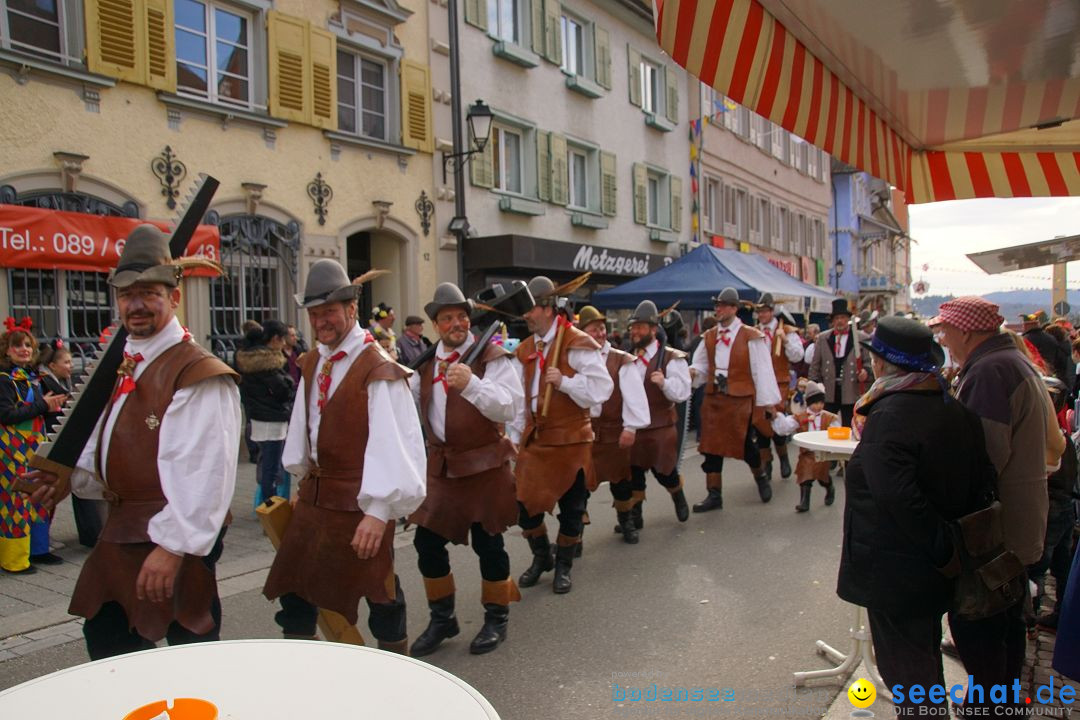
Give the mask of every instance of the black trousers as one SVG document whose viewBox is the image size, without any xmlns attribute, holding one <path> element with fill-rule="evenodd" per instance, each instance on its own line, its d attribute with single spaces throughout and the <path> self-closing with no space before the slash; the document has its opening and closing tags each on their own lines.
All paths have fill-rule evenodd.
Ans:
<svg viewBox="0 0 1080 720">
<path fill-rule="evenodd" d="M 502 534 L 492 535 L 487 532 L 480 523 L 474 523 L 470 528 L 472 549 L 478 557 L 482 578 L 487 581 L 496 582 L 509 578 L 510 564 Z M 417 526 L 413 543 L 418 555 L 418 565 L 423 578 L 443 578 L 451 572 L 449 554 L 446 548 L 449 540 L 422 526 Z"/>
<path fill-rule="evenodd" d="M 749 466 L 753 473 L 757 474 L 761 468 L 760 453 L 757 444 L 757 434 L 752 427 L 748 430 L 744 443 L 744 460 Z M 721 473 L 723 468 L 724 457 L 720 455 L 703 454 L 704 458 L 701 468 L 706 473 Z"/>
<path fill-rule="evenodd" d="M 377 603 L 367 600 L 369 611 L 368 627 L 376 640 L 388 643 L 400 642 L 406 638 L 406 604 L 399 578 L 395 575 L 396 596 L 390 603 Z M 288 593 L 281 596 L 279 600 L 282 608 L 275 616 L 275 620 L 285 634 L 304 636 L 315 635 L 319 608 L 294 593 Z"/>
<path fill-rule="evenodd" d="M 846 427 L 851 427 L 853 416 L 854 404 L 849 405 L 837 403 L 833 403 L 825 402 L 825 410 L 834 414 L 838 414 L 841 418 L 841 424 Z"/>
<path fill-rule="evenodd" d="M 758 434 L 756 440 L 756 445 L 758 449 L 768 449 L 771 443 L 774 444 L 778 451 L 786 447 L 789 439 L 787 436 L 782 436 L 774 434 L 772 437 L 765 437 L 764 435 Z"/>
<path fill-rule="evenodd" d="M 589 494 L 585 484 L 584 470 L 580 470 L 571 488 L 558 500 L 559 513 L 557 517 L 559 524 L 559 534 L 573 538 L 579 538 L 583 531 L 583 519 Z M 519 501 L 519 526 L 524 530 L 530 530 L 538 527 L 544 522 L 544 513 L 530 516 L 524 506 Z"/>
<path fill-rule="evenodd" d="M 649 469 L 632 465 L 631 470 L 630 490 L 644 492 L 646 488 L 647 472 Z M 671 473 L 666 475 L 661 473 L 655 468 L 651 469 L 653 474 L 661 486 L 669 490 L 676 488 L 680 480 L 677 466 Z"/>
<path fill-rule="evenodd" d="M 1003 612 L 985 619 L 972 621 L 959 618 L 950 613 L 949 623 L 955 645 L 966 670 L 974 678 L 973 682 L 982 686 L 985 697 L 964 706 L 977 707 L 990 707 L 996 704 L 990 700 L 990 690 L 993 685 L 1006 685 L 1010 688 L 1006 695 L 1011 705 L 1013 697 L 1011 685 L 1021 675 L 1026 651 L 1026 629 L 1025 616 L 1029 601 L 1026 597 Z"/>
<path fill-rule="evenodd" d="M 899 684 L 906 689 L 918 684 L 927 689 L 934 685 L 945 686 L 940 646 L 941 638 L 941 614 L 906 616 L 898 616 L 875 610 L 867 610 L 877 664 L 886 688 Z M 896 704 L 897 716 L 912 717 L 917 716 L 920 707 L 948 707 L 947 697 L 942 703 L 932 703 L 928 696 L 923 698 L 921 703 L 913 703 L 905 692 L 904 701 Z"/>
<path fill-rule="evenodd" d="M 83 633 L 90 659 L 97 660 L 152 648 L 157 644 L 141 636 L 131 628 L 129 620 L 122 606 L 114 601 L 103 605 L 94 617 L 86 620 L 83 626 Z M 219 640 L 222 618 L 220 599 L 215 595 L 209 610 L 215 626 L 206 634 L 197 634 L 174 621 L 168 627 L 165 639 L 169 645 L 175 645 Z M 223 527 L 219 534 L 211 551 L 202 561 L 210 571 L 214 572 L 223 551 L 223 538 L 228 528 Z"/>
<path fill-rule="evenodd" d="M 624 482 L 614 483 L 609 485 L 613 500 L 618 501 L 627 501 L 631 500 L 634 487 L 632 481 L 622 481 Z M 644 486 L 644 480 L 641 485 Z"/>
</svg>

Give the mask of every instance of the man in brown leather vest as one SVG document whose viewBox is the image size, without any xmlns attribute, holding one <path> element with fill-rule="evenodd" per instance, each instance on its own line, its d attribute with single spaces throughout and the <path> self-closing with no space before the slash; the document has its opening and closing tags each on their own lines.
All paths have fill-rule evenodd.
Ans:
<svg viewBox="0 0 1080 720">
<path fill-rule="evenodd" d="M 743 324 L 737 315 L 740 300 L 736 289 L 726 288 L 714 299 L 718 325 L 707 332 L 695 351 L 691 365 L 694 385 L 707 387 L 701 411 L 701 431 L 699 449 L 705 458 L 701 468 L 706 474 L 707 498 L 693 507 L 694 512 L 704 512 L 722 508 L 722 470 L 724 457 L 744 459 L 751 468 L 762 503 L 772 498 L 771 486 L 756 445 L 755 429 L 766 430 L 773 408 L 780 403 L 780 395 L 767 346 L 760 332 Z"/>
<path fill-rule="evenodd" d="M 650 424 L 649 408 L 639 367 L 635 365 L 634 356 L 612 347 L 607 338 L 606 317 L 592 305 L 580 309 L 577 326 L 600 345 L 601 356 L 614 385 L 610 398 L 600 405 L 594 405 L 590 410 L 595 438 L 592 447 L 592 458 L 595 470 L 594 481 L 589 483 L 589 492 L 595 492 L 600 482 L 609 482 L 618 521 L 616 532 L 622 533 L 624 541 L 635 545 L 639 540 L 631 511 L 637 505 L 631 485 L 630 451 L 638 430 Z"/>
<path fill-rule="evenodd" d="M 124 361 L 111 400 L 82 454 L 71 479 L 74 492 L 81 497 L 107 499 L 110 511 L 100 537 L 80 572 L 68 611 L 87 619 L 82 628 L 89 655 L 94 660 L 153 647 L 163 637 L 170 645 L 219 639 L 221 616 L 215 574 L 234 488 L 241 423 L 240 402 L 235 371 L 193 342 L 174 314 L 180 302 L 179 269 L 171 262 L 167 237 L 154 225 L 141 225 L 131 232 L 109 284 L 114 288 L 120 320 L 128 332 Z M 47 473 L 35 473 L 49 483 L 55 479 Z"/>
<path fill-rule="evenodd" d="M 438 285 L 433 300 L 425 306 L 425 312 L 431 318 L 440 337 L 435 356 L 420 366 L 409 380 L 427 438 L 427 498 L 409 520 L 417 525 L 414 541 L 431 615 L 430 623 L 411 648 L 412 657 L 428 656 L 444 640 L 461 632 L 454 612 L 455 588 L 446 543 L 467 544 L 471 533 L 472 547 L 479 560 L 482 583 L 481 601 L 485 610 L 484 624 L 470 645 L 472 655 L 493 651 L 506 636 L 510 602 L 520 600 L 519 590 L 510 576 L 510 564 L 502 533 L 517 520 L 517 507 L 513 474 L 509 466 L 514 447 L 504 433 L 504 424 L 514 419 L 524 402 L 522 384 L 509 358 L 511 354 L 493 342 L 479 349 L 470 330 L 473 305 L 452 282 Z"/>
<path fill-rule="evenodd" d="M 638 431 L 631 453 L 632 487 L 635 503 L 633 510 L 635 525 L 641 520 L 646 484 L 646 472 L 651 469 L 658 482 L 671 494 L 677 518 L 682 523 L 688 519 L 689 511 L 679 470 L 676 403 L 687 402 L 691 393 L 691 382 L 686 354 L 661 343 L 657 338 L 660 315 L 655 304 L 648 299 L 640 303 L 629 320 L 629 332 L 636 364 L 639 366 L 649 405 L 651 421 L 648 427 Z"/>
<path fill-rule="evenodd" d="M 515 471 L 519 509 L 519 523 L 534 555 L 532 565 L 518 578 L 521 587 L 534 586 L 542 573 L 555 567 L 554 592 L 565 593 L 571 590 L 571 569 L 576 545 L 580 542 L 589 484 L 594 474 L 591 447 L 594 436 L 590 420 L 590 408 L 607 400 L 614 386 L 599 353 L 599 346 L 587 335 L 558 317 L 564 300 L 550 279 L 540 276 L 532 279 L 528 287 L 537 305 L 524 316 L 531 334 L 517 347 L 514 357 L 515 367 L 522 378 L 525 395 L 524 409 L 509 427 L 510 439 L 519 441 L 519 453 Z M 543 515 L 559 504 L 559 535 L 553 564 Z"/>
<path fill-rule="evenodd" d="M 357 324 L 358 283 L 351 283 L 338 262 L 327 259 L 312 264 L 304 291 L 295 299 L 306 310 L 319 346 L 300 358 L 302 374 L 283 453 L 283 464 L 290 473 L 302 478 L 291 521 L 286 529 L 263 591 L 268 599 L 281 598 L 282 611 L 275 616 L 286 637 L 314 637 L 319 607 L 334 611 L 353 623 L 357 622 L 359 600 L 366 599 L 370 609 L 369 626 L 381 649 L 407 653 L 405 600 L 393 566 L 392 544 L 395 518 L 407 516 L 419 506 L 425 495 L 424 445 L 416 410 L 407 382 L 410 371 L 389 359 L 367 331 Z"/>
<path fill-rule="evenodd" d="M 758 324 L 757 329 L 764 335 L 769 347 L 769 352 L 782 402 L 772 409 L 780 413 L 787 413 L 786 402 L 791 381 L 791 364 L 800 362 L 804 355 L 804 349 L 793 321 L 785 322 L 785 319 L 777 316 L 773 296 L 767 292 L 762 294 L 756 307 Z M 772 456 L 769 444 L 774 444 L 780 461 L 780 472 L 783 479 L 789 478 L 792 472 L 787 444 L 788 438 L 774 433 L 771 428 L 766 432 L 759 432 L 757 444 L 768 475 L 772 476 Z"/>
</svg>

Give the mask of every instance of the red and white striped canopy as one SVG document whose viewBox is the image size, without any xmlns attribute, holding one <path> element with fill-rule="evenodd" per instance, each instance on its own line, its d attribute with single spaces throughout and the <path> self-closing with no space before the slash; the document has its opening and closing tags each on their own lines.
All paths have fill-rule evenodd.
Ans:
<svg viewBox="0 0 1080 720">
<path fill-rule="evenodd" d="M 969 198 L 1080 195 L 1080 3 L 1072 0 L 685 0 L 655 0 L 657 35 L 662 50 L 703 82 L 844 161 L 904 189 L 909 203 Z"/>
</svg>

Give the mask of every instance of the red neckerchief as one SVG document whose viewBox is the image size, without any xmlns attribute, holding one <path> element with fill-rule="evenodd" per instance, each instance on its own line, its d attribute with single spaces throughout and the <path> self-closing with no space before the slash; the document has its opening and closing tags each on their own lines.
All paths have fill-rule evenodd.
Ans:
<svg viewBox="0 0 1080 720">
<path fill-rule="evenodd" d="M 318 408 L 321 412 L 326 404 L 331 382 L 331 373 L 334 363 L 346 357 L 347 353 L 341 350 L 328 357 L 324 362 L 322 366 L 317 380 L 318 392 Z"/>
<path fill-rule="evenodd" d="M 718 328 L 718 335 L 720 340 L 726 347 L 730 347 L 732 343 L 733 339 L 726 336 L 731 332 L 731 328 Z"/>
<path fill-rule="evenodd" d="M 137 364 L 143 361 L 143 357 L 141 353 L 131 354 L 124 352 L 124 359 L 117 372 L 121 379 L 113 398 L 114 402 L 122 396 L 132 392 L 137 385 L 133 376 Z"/>
<path fill-rule="evenodd" d="M 438 358 L 437 370 L 437 374 L 433 379 L 433 383 L 441 383 L 445 392 L 449 391 L 448 383 L 446 379 L 446 372 L 450 364 L 458 360 L 460 356 L 459 351 L 454 351 L 452 354 L 444 358 Z"/>
</svg>

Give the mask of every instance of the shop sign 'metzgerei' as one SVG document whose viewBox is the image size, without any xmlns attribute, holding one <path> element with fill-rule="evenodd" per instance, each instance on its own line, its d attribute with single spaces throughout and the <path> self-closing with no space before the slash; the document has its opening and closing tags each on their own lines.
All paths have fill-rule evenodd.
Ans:
<svg viewBox="0 0 1080 720">
<path fill-rule="evenodd" d="M 610 252 L 606 247 L 597 252 L 592 246 L 582 245 L 574 258 L 572 267 L 576 271 L 590 271 L 603 274 L 643 276 L 650 272 L 648 255 Z"/>
</svg>

